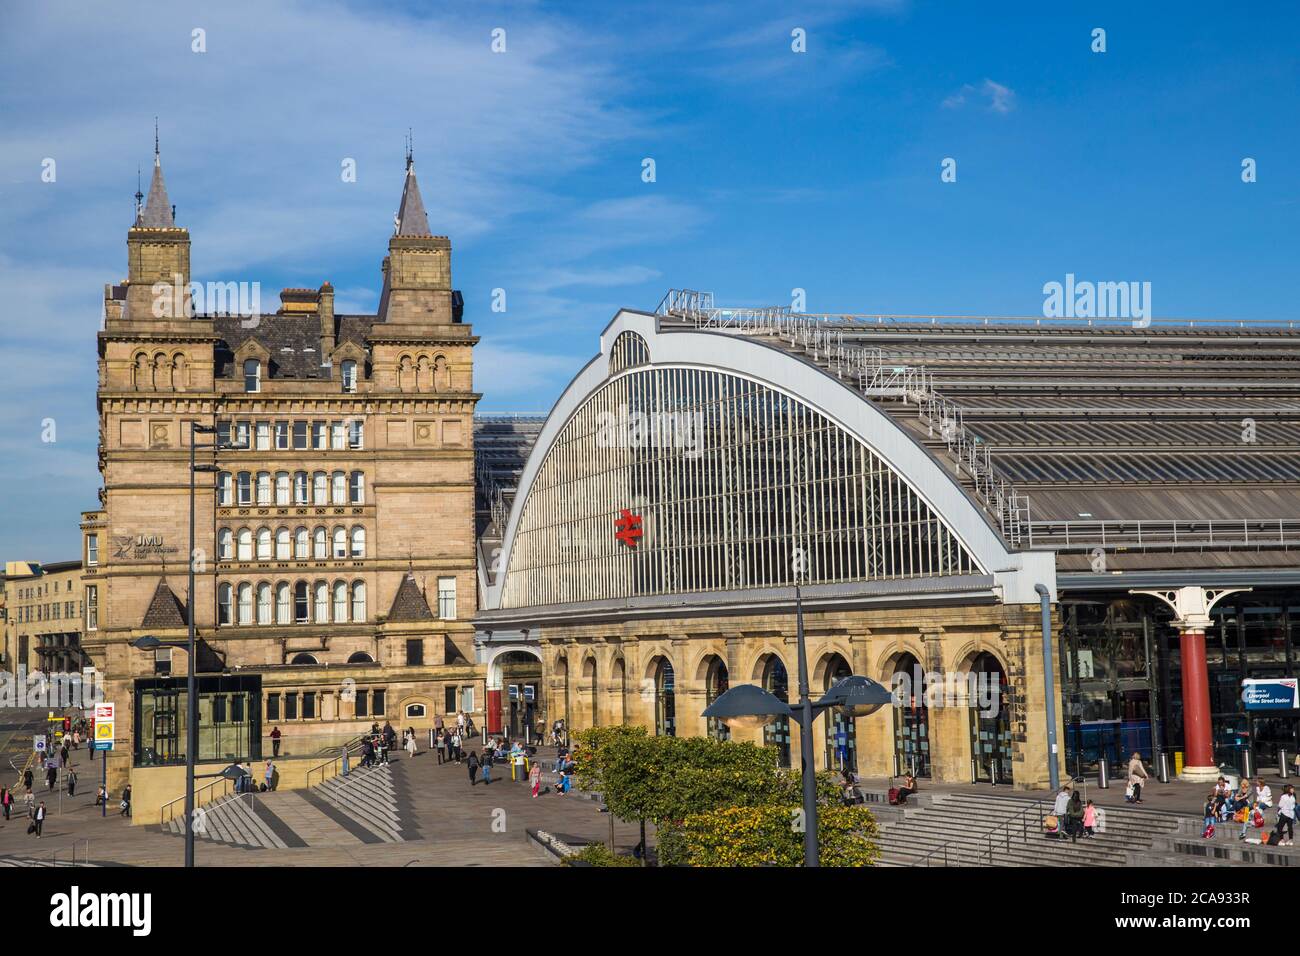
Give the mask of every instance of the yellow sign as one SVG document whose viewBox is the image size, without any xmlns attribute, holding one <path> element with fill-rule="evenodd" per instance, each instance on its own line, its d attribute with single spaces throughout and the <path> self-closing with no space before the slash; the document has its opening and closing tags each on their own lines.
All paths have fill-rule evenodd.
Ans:
<svg viewBox="0 0 1300 956">
<path fill-rule="evenodd" d="M 112 723 L 106 723 L 102 722 L 96 725 L 96 738 L 101 740 L 106 739 L 112 739 L 114 734 L 114 729 Z"/>
</svg>

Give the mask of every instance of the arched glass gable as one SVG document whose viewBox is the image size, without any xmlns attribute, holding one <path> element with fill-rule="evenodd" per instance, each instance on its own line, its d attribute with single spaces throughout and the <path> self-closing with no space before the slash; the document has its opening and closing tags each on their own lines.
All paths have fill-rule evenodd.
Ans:
<svg viewBox="0 0 1300 956">
<path fill-rule="evenodd" d="M 508 563 L 501 607 L 521 607 L 717 590 L 900 579 L 985 573 L 948 526 L 887 463 L 858 439 L 803 402 L 741 376 L 713 369 L 649 366 L 611 378 L 578 409 L 549 448 L 524 502 Z"/>
<path fill-rule="evenodd" d="M 619 334 L 612 345 L 609 363 L 609 370 L 611 376 L 623 371 L 649 363 L 649 350 L 645 338 L 634 332 L 626 331 Z"/>
</svg>

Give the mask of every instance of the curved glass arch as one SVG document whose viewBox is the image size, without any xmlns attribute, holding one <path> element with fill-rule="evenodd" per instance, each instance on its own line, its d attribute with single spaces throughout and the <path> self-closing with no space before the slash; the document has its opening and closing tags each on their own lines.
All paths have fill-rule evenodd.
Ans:
<svg viewBox="0 0 1300 956">
<path fill-rule="evenodd" d="M 689 592 L 977 574 L 985 572 L 947 524 L 900 474 L 872 449 L 805 402 L 726 370 L 650 365 L 617 376 L 593 393 L 564 425 L 544 457 L 521 509 L 502 588 L 501 607 L 523 607 Z"/>
<path fill-rule="evenodd" d="M 609 372 L 611 376 L 631 368 L 649 364 L 649 352 L 648 345 L 643 337 L 636 332 L 624 331 L 617 336 L 611 348 L 609 363 Z"/>
</svg>

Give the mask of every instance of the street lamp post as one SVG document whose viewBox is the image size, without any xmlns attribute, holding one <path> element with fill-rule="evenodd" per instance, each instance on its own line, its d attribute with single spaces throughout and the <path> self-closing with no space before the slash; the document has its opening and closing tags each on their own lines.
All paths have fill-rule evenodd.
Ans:
<svg viewBox="0 0 1300 956">
<path fill-rule="evenodd" d="M 853 675 L 836 682 L 821 699 L 813 701 L 810 693 L 802 608 L 801 589 L 795 586 L 796 632 L 799 701 L 794 707 L 760 687 L 748 684 L 734 686 L 719 696 L 702 714 L 706 718 L 717 717 L 730 727 L 755 729 L 783 716 L 795 721 L 800 727 L 805 867 L 819 867 L 817 796 L 812 735 L 814 719 L 823 711 L 836 707 L 851 716 L 866 716 L 893 700 L 891 692 L 881 684 L 866 677 Z"/>
</svg>

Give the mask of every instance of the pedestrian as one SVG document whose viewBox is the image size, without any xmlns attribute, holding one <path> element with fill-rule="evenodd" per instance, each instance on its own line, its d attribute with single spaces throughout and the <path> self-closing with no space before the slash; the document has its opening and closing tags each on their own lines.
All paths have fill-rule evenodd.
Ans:
<svg viewBox="0 0 1300 956">
<path fill-rule="evenodd" d="M 350 771 L 350 757 L 346 746 L 342 748 L 342 775 L 347 776 Z"/>
<path fill-rule="evenodd" d="M 458 729 L 452 736 L 452 751 L 455 758 L 455 762 L 459 765 L 462 761 L 462 748 L 463 738 Z"/>
<path fill-rule="evenodd" d="M 276 770 L 272 761 L 268 759 L 264 773 L 266 791 L 270 791 L 274 790 L 274 786 Z"/>
<path fill-rule="evenodd" d="M 410 728 L 406 743 L 406 748 L 408 755 L 412 758 L 417 754 L 418 750 L 416 740 L 416 735 L 414 730 Z"/>
<path fill-rule="evenodd" d="M 33 771 L 29 768 L 23 772 L 23 784 L 26 793 L 31 794 L 33 787 Z"/>
<path fill-rule="evenodd" d="M 276 725 L 269 735 L 272 741 L 273 757 L 277 759 L 280 755 L 282 733 Z"/>
<path fill-rule="evenodd" d="M 69 797 L 75 796 L 75 790 L 77 779 L 75 771 L 69 768 L 66 774 L 66 779 L 67 789 Z"/>
<path fill-rule="evenodd" d="M 1071 795 L 1066 815 L 1066 826 L 1072 843 L 1076 842 L 1083 829 L 1083 822 L 1084 810 L 1080 794 L 1076 791 Z"/>
<path fill-rule="evenodd" d="M 438 727 L 435 732 L 434 747 L 438 765 L 444 764 L 444 736 L 442 728 Z"/>
<path fill-rule="evenodd" d="M 534 762 L 529 772 L 529 778 L 531 786 L 531 796 L 535 799 L 539 796 L 541 781 L 542 771 L 540 763 Z"/>
<path fill-rule="evenodd" d="M 494 751 L 489 747 L 485 749 L 483 757 L 481 761 L 482 777 L 484 784 L 491 784 L 490 773 L 494 758 Z"/>
<path fill-rule="evenodd" d="M 41 801 L 34 811 L 33 818 L 33 825 L 35 835 L 38 839 L 42 836 L 43 824 L 46 814 L 46 809 L 45 802 Z"/>
<path fill-rule="evenodd" d="M 53 790 L 56 788 L 58 773 L 57 767 L 53 760 L 47 762 L 46 776 L 47 784 L 47 790 Z"/>
<path fill-rule="evenodd" d="M 464 711 L 458 711 L 457 718 L 457 730 L 459 735 L 464 739 L 466 728 L 466 721 Z"/>
<path fill-rule="evenodd" d="M 1128 781 L 1133 791 L 1132 803 L 1142 803 L 1142 788 L 1148 778 L 1139 753 L 1133 752 L 1128 767 Z"/>
<path fill-rule="evenodd" d="M 471 751 L 468 758 L 468 771 L 471 787 L 477 783 L 477 775 L 479 764 L 479 760 L 477 751 Z"/>
<path fill-rule="evenodd" d="M 472 716 L 468 715 L 466 717 L 466 734 L 471 737 L 475 734 L 475 725 Z"/>
<path fill-rule="evenodd" d="M 5 821 L 8 822 L 11 817 L 11 809 L 13 801 L 12 793 L 8 788 L 0 787 L 0 810 L 2 810 Z"/>
<path fill-rule="evenodd" d="M 1066 833 L 1067 817 L 1071 800 L 1071 785 L 1067 783 L 1059 789 L 1054 801 L 1053 814 L 1057 819 L 1057 832 L 1058 838 Z"/>
<path fill-rule="evenodd" d="M 1278 819 L 1277 834 L 1279 847 L 1289 847 L 1296 840 L 1296 788 L 1289 783 L 1282 788 L 1282 796 L 1278 796 Z M 1287 831 L 1286 839 L 1281 838 L 1283 829 Z M 10 817 L 5 813 L 5 820 Z"/>
<path fill-rule="evenodd" d="M 129 783 L 124 789 L 122 793 L 122 797 L 120 803 L 120 816 L 131 817 L 131 787 Z"/>
<path fill-rule="evenodd" d="M 1092 800 L 1088 800 L 1084 808 L 1082 820 L 1085 838 L 1090 838 L 1095 835 L 1097 824 L 1097 810 Z"/>
</svg>

